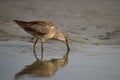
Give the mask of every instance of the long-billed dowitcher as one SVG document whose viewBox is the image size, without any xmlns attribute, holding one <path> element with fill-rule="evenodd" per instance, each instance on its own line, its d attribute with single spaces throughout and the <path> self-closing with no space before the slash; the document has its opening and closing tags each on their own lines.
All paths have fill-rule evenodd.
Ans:
<svg viewBox="0 0 120 80">
<path fill-rule="evenodd" d="M 44 46 L 44 41 L 48 39 L 56 39 L 62 41 L 66 44 L 67 48 L 67 50 L 70 50 L 68 39 L 68 37 L 67 33 L 59 31 L 55 24 L 51 23 L 52 22 L 40 21 L 35 21 L 25 22 L 27 21 L 14 20 L 19 26 L 27 32 L 33 35 L 36 39 L 33 46 L 34 54 L 34 55 L 36 59 L 37 60 L 38 60 L 36 52 L 36 44 L 38 41 L 39 38 L 41 41 L 41 56 L 43 56 Z"/>
</svg>

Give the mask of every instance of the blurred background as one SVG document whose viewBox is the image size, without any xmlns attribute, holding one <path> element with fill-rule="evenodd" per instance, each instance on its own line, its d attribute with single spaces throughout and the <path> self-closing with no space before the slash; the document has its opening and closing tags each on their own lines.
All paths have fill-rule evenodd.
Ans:
<svg viewBox="0 0 120 80">
<path fill-rule="evenodd" d="M 54 23 L 61 29 L 59 30 L 65 31 L 69 33 L 71 37 L 79 41 L 80 41 L 82 37 L 82 41 L 83 39 L 84 41 L 92 39 L 91 41 L 96 40 L 96 39 L 100 40 L 105 44 L 120 44 L 119 38 L 120 30 L 120 1 L 118 0 L 89 0 L 91 1 L 85 0 L 50 0 L 52 1 L 46 0 L 2 0 L 0 2 L 0 34 L 1 32 L 0 38 L 2 38 L 9 35 L 10 36 L 20 36 L 24 37 L 31 36 L 29 35 L 18 27 L 13 21 L 15 19 L 27 21 L 34 21 L 38 20 L 43 21 L 49 21 Z M 107 41 L 107 42 L 105 41 L 106 39 Z"/>
<path fill-rule="evenodd" d="M 37 67 L 36 65 L 41 65 L 40 63 L 36 64 L 32 49 L 33 45 L 34 37 L 27 33 L 16 24 L 13 20 L 34 21 L 48 21 L 52 22 L 57 25 L 58 28 L 62 31 L 67 32 L 72 40 L 70 40 L 70 44 L 71 50 L 68 57 L 67 58 L 67 62 L 65 58 L 66 49 L 65 45 L 58 41 L 51 41 L 45 42 L 45 51 L 44 56 L 45 64 L 42 66 L 45 66 L 45 72 L 47 67 L 48 74 L 50 70 L 51 72 L 51 78 L 44 78 L 33 76 L 28 76 L 30 75 L 24 76 L 22 80 L 48 80 L 46 79 L 53 80 L 72 80 L 76 79 L 87 80 L 120 80 L 120 0 L 0 0 L 0 80 L 13 80 L 15 75 L 18 75 L 15 73 L 18 73 L 23 70 L 29 71 L 33 72 L 31 67 L 35 66 L 34 69 L 38 68 L 38 73 L 34 72 L 40 75 L 41 73 L 39 72 L 44 72 L 44 70 L 39 70 L 40 68 L 39 66 Z M 39 57 L 40 55 L 40 43 L 38 43 L 37 46 L 37 53 Z M 60 64 L 65 64 L 66 61 L 67 63 L 64 67 L 65 68 L 58 69 Z M 24 67 L 30 65 L 28 69 Z M 49 59 L 54 59 L 52 60 Z M 30 72 L 25 72 L 28 73 Z"/>
</svg>

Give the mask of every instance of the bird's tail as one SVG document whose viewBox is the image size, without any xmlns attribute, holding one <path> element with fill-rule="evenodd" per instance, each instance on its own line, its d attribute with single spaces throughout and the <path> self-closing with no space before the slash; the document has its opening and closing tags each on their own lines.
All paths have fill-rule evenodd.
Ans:
<svg viewBox="0 0 120 80">
<path fill-rule="evenodd" d="M 24 28 L 27 22 L 18 20 L 14 20 L 19 26 L 23 28 L 23 26 Z"/>
<path fill-rule="evenodd" d="M 17 20 L 12 20 L 19 24 L 20 23 L 24 22 L 23 21 Z"/>
</svg>

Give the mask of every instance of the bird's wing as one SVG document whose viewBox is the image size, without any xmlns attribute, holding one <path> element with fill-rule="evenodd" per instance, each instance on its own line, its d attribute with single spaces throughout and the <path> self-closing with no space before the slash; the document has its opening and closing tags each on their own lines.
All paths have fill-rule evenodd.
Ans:
<svg viewBox="0 0 120 80">
<path fill-rule="evenodd" d="M 49 22 L 36 21 L 34 22 L 29 22 L 25 28 L 25 30 L 26 30 L 33 33 L 34 31 L 34 34 L 44 35 L 49 33 L 49 31 L 53 28 L 51 27 L 56 26 L 54 24 Z"/>
</svg>

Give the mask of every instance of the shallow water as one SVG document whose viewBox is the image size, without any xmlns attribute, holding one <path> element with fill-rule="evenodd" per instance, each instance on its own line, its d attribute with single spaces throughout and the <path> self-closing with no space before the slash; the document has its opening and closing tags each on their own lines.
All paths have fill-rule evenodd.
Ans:
<svg viewBox="0 0 120 80">
<path fill-rule="evenodd" d="M 120 0 L 74 0 L 76 1 L 70 0 L 35 0 L 0 0 L 0 56 L 0 80 L 56 80 L 120 80 Z M 55 23 L 61 31 L 67 32 L 70 36 L 74 40 L 70 42 L 71 49 L 68 55 L 66 55 L 66 45 L 60 42 L 56 41 L 45 42 L 45 46 L 44 57 L 43 62 L 36 62 L 33 53 L 33 43 L 24 41 L 31 41 L 25 38 L 32 37 L 14 23 L 12 19 L 26 20 L 24 21 L 42 20 L 49 21 Z M 37 43 L 37 54 L 40 59 L 40 43 Z"/>
<path fill-rule="evenodd" d="M 80 45 L 73 43 L 71 45 L 71 49 L 68 55 L 66 55 L 66 50 L 65 46 L 61 43 L 54 42 L 50 43 L 45 43 L 45 47 L 44 58 L 42 64 L 40 61 L 36 62 L 32 51 L 32 43 L 21 41 L 15 41 L 11 40 L 13 41 L 0 41 L 0 80 L 15 80 L 13 79 L 20 80 L 65 80 L 72 80 L 76 79 L 87 80 L 119 80 L 120 78 L 120 47 L 118 46 L 106 46 L 100 45 L 102 46 L 88 45 Z M 37 53 L 40 58 L 40 53 L 39 44 L 41 43 L 38 43 L 37 46 Z M 54 46 L 52 47 L 49 46 Z M 76 44 L 76 48 L 75 46 Z"/>
</svg>

